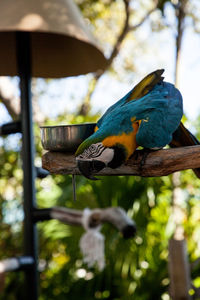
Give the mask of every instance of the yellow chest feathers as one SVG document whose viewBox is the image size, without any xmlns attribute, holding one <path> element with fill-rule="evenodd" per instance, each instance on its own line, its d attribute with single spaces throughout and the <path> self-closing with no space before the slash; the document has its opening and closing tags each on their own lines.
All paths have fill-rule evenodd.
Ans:
<svg viewBox="0 0 200 300">
<path fill-rule="evenodd" d="M 127 152 L 127 155 L 126 159 L 127 159 L 131 156 L 138 146 L 136 140 L 136 134 L 138 130 L 140 123 L 140 121 L 136 121 L 132 123 L 133 131 L 128 134 L 124 133 L 120 134 L 122 135 L 114 136 L 110 136 L 104 139 L 102 142 L 105 147 L 112 147 L 118 144 L 120 144 L 124 146 Z"/>
</svg>

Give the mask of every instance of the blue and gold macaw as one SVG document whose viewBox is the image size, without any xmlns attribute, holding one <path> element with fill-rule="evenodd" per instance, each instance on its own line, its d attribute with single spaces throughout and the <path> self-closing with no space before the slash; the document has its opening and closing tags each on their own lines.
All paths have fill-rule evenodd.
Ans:
<svg viewBox="0 0 200 300">
<path fill-rule="evenodd" d="M 92 174 L 97 172 L 105 167 L 116 168 L 125 162 L 134 152 L 139 145 L 148 149 L 159 149 L 170 143 L 172 147 L 197 144 L 198 142 L 194 136 L 180 123 L 183 113 L 182 97 L 179 91 L 175 88 L 173 84 L 164 81 L 162 76 L 164 69 L 154 71 L 148 75 L 140 82 L 127 94 L 121 99 L 109 108 L 97 123 L 94 133 L 84 141 L 78 148 L 75 155 L 79 170 L 84 176 L 90 179 L 96 179 Z"/>
</svg>

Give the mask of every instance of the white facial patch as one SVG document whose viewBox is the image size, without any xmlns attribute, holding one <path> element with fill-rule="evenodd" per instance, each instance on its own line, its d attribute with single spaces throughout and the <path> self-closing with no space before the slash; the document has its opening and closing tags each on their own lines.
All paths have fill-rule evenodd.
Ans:
<svg viewBox="0 0 200 300">
<path fill-rule="evenodd" d="M 104 162 L 106 165 L 113 159 L 114 155 L 114 151 L 113 149 L 104 147 L 102 143 L 98 143 L 94 144 L 91 144 L 89 148 L 85 149 L 83 153 L 76 157 L 76 160 L 98 160 Z"/>
</svg>

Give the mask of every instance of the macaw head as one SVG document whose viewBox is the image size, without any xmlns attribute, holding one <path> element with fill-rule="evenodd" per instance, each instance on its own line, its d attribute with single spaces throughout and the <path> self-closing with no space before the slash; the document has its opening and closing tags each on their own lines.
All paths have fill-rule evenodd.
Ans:
<svg viewBox="0 0 200 300">
<path fill-rule="evenodd" d="M 126 159 L 126 152 L 125 148 L 121 145 L 115 145 L 108 147 L 104 146 L 103 141 L 91 141 L 94 139 L 89 138 L 82 143 L 76 152 L 76 157 L 77 165 L 80 171 L 85 177 L 94 180 L 98 179 L 93 176 L 93 173 L 97 173 L 106 167 L 116 168 L 122 164 Z"/>
<path fill-rule="evenodd" d="M 116 168 L 123 164 L 129 157 L 133 153 L 136 148 L 136 141 L 134 137 L 132 132 L 128 134 L 123 133 L 119 135 L 103 135 L 100 129 L 92 135 L 83 142 L 78 148 L 75 154 L 76 158 L 77 165 L 81 173 L 87 178 L 94 180 L 97 180 L 92 174 L 99 172 L 105 167 Z M 138 123 L 136 126 L 138 127 Z"/>
</svg>

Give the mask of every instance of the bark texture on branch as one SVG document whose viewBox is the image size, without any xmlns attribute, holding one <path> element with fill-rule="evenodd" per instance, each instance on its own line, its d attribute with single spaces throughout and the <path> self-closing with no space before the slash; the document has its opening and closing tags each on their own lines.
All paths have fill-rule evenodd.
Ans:
<svg viewBox="0 0 200 300">
<path fill-rule="evenodd" d="M 177 171 L 196 168 L 200 167 L 200 147 L 198 144 L 197 146 L 181 147 L 180 148 L 166 149 L 155 151 L 151 151 L 147 156 L 143 162 L 144 154 L 144 150 L 137 150 L 134 154 L 125 164 L 120 167 L 116 169 L 106 168 L 94 175 L 106 176 L 119 175 L 133 175 L 147 177 L 152 177 L 165 176 Z M 70 174 L 81 175 L 76 165 L 75 158 L 73 154 L 57 152 L 46 152 L 42 158 L 42 164 L 43 168 L 54 174 Z"/>
</svg>

